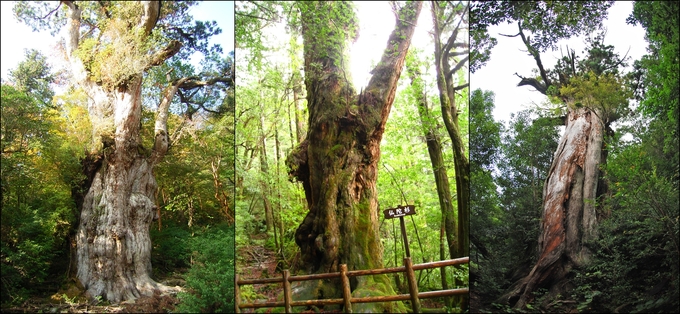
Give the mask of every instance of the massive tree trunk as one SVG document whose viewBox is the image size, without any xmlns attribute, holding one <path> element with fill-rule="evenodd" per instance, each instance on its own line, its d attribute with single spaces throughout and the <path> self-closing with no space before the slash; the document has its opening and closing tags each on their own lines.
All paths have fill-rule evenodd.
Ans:
<svg viewBox="0 0 680 314">
<path fill-rule="evenodd" d="M 79 39 L 81 10 L 75 3 L 65 2 L 69 9 L 68 36 L 66 46 L 74 77 L 89 96 L 88 108 L 93 125 L 95 141 L 101 139 L 102 143 L 95 166 L 86 165 L 85 171 L 95 174 L 83 199 L 76 239 L 76 259 L 77 277 L 86 290 L 87 297 L 102 296 L 112 302 L 137 298 L 142 295 L 151 295 L 157 289 L 167 290 L 151 279 L 151 266 L 150 259 L 151 245 L 149 229 L 155 209 L 155 196 L 157 185 L 152 173 L 153 167 L 166 153 L 168 144 L 166 122 L 169 99 L 159 106 L 159 114 L 156 127 L 156 141 L 153 154 L 146 156 L 139 137 L 140 132 L 142 72 L 125 79 L 127 84 L 109 88 L 93 81 L 76 53 Z M 144 15 L 141 24 L 150 33 L 146 26 L 155 24 L 158 17 L 158 3 L 145 3 L 145 7 L 151 15 Z M 162 114 L 164 104 L 166 112 Z"/>
<path fill-rule="evenodd" d="M 604 122 L 596 111 L 586 108 L 580 108 L 569 111 L 565 121 L 566 129 L 561 138 L 543 189 L 543 209 L 538 247 L 539 257 L 529 275 L 518 281 L 502 298 L 521 309 L 530 300 L 532 292 L 541 287 L 551 287 L 551 294 L 561 293 L 570 288 L 566 276 L 572 268 L 581 266 L 587 263 L 590 254 L 586 243 L 596 237 L 596 197 L 599 175 L 599 166 L 602 160 L 604 131 Z"/>
<path fill-rule="evenodd" d="M 348 76 L 349 61 L 346 54 L 348 42 L 356 27 L 351 4 L 346 2 L 299 2 L 304 43 L 304 64 L 309 114 L 307 138 L 289 156 L 287 161 L 291 174 L 302 182 L 310 210 L 296 232 L 296 242 L 301 250 L 304 270 L 309 273 L 322 273 L 339 271 L 339 264 L 347 264 L 349 270 L 382 268 L 382 250 L 379 234 L 379 222 L 376 183 L 382 135 L 395 96 L 397 84 L 422 3 L 410 2 L 398 12 L 397 25 L 390 37 L 385 51 L 379 64 L 373 71 L 373 77 L 362 94 L 356 95 Z M 362 276 L 351 281 L 351 288 L 355 297 L 394 293 L 387 275 Z M 338 281 L 318 281 L 296 284 L 293 291 L 299 299 L 308 299 L 341 297 Z M 364 303 L 355 305 L 354 311 L 364 312 L 402 312 L 406 309 L 389 304 Z"/>
<path fill-rule="evenodd" d="M 65 47 L 75 83 L 86 92 L 89 98 L 88 109 L 93 127 L 93 140 L 101 142 L 101 146 L 83 161 L 83 170 L 88 178 L 85 182 L 78 228 L 76 235 L 75 261 L 77 278 L 86 290 L 86 295 L 91 298 L 101 296 L 113 303 L 137 298 L 143 295 L 151 295 L 156 291 L 166 292 L 175 289 L 156 283 L 151 277 L 151 244 L 149 228 L 157 208 L 155 198 L 157 186 L 153 173 L 154 166 L 162 160 L 168 149 L 169 141 L 167 126 L 168 110 L 171 102 L 180 87 L 190 89 L 216 83 L 200 81 L 196 77 L 171 80 L 168 73 L 168 85 L 163 92 L 156 116 L 154 148 L 143 148 L 140 136 L 142 104 L 141 97 L 143 74 L 150 67 L 159 65 L 178 52 L 182 44 L 173 40 L 168 46 L 150 56 L 145 64 L 142 60 L 133 73 L 127 73 L 117 81 L 102 79 L 105 74 L 114 77 L 119 73 L 108 73 L 104 71 L 121 65 L 107 60 L 98 61 L 102 76 L 94 76 L 91 72 L 92 63 L 86 67 L 82 59 L 83 55 L 77 51 L 80 39 L 81 8 L 74 2 L 62 1 L 68 8 L 67 35 Z M 141 4 L 141 18 L 138 24 L 128 20 L 128 29 L 108 31 L 105 36 L 111 41 L 119 41 L 131 31 L 143 38 L 149 36 L 159 17 L 161 4 L 157 1 L 146 1 Z M 135 48 L 117 46 L 112 50 L 112 54 L 129 52 L 120 50 Z"/>
</svg>

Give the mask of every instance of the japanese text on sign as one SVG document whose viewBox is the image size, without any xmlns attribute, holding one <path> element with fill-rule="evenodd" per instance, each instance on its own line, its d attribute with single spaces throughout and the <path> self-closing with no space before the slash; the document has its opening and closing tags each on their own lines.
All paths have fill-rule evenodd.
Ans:
<svg viewBox="0 0 680 314">
<path fill-rule="evenodd" d="M 384 215 L 385 215 L 385 219 L 389 219 L 393 218 L 402 217 L 407 215 L 411 215 L 415 214 L 415 206 L 413 205 L 400 206 L 402 205 L 399 206 L 395 208 L 391 208 L 383 211 Z"/>
</svg>

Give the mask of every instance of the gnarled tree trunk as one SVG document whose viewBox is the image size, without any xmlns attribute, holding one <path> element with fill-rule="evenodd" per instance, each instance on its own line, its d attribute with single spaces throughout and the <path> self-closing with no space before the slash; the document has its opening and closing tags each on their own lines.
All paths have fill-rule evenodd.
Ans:
<svg viewBox="0 0 680 314">
<path fill-rule="evenodd" d="M 191 89 L 220 82 L 225 82 L 226 78 L 217 78 L 207 81 L 201 81 L 195 77 L 171 80 L 168 73 L 168 85 L 164 91 L 156 114 L 154 147 L 150 149 L 142 147 L 140 136 L 142 102 L 141 97 L 143 73 L 151 67 L 160 65 L 178 52 L 183 44 L 173 40 L 164 48 L 152 54 L 142 53 L 142 60 L 129 60 L 137 65 L 117 81 L 106 81 L 90 73 L 93 62 L 84 63 L 78 47 L 81 36 L 81 8 L 73 1 L 61 1 L 68 7 L 66 51 L 75 83 L 85 91 L 89 97 L 88 109 L 93 126 L 93 137 L 95 141 L 101 140 L 102 146 L 85 160 L 83 170 L 88 178 L 85 182 L 75 248 L 76 277 L 85 288 L 88 298 L 102 296 L 112 303 L 138 298 L 143 295 L 151 295 L 157 290 L 165 292 L 173 289 L 157 283 L 151 277 L 151 244 L 149 228 L 157 208 L 155 200 L 157 186 L 153 173 L 154 167 L 162 160 L 168 149 L 169 142 L 167 124 L 169 106 L 178 89 Z M 139 7 L 141 17 L 139 21 L 123 21 L 127 28 L 103 31 L 102 37 L 111 42 L 123 42 L 131 33 L 144 43 L 160 17 L 160 1 L 143 1 Z M 104 73 L 107 69 L 116 68 L 116 64 L 108 60 L 96 60 L 102 75 L 107 74 L 114 78 L 118 73 Z M 117 53 L 127 56 L 128 49 L 138 49 L 133 45 L 111 49 L 113 56 Z M 228 80 L 233 83 L 233 77 Z"/>
<path fill-rule="evenodd" d="M 346 49 L 355 21 L 350 4 L 345 2 L 300 2 L 302 30 L 304 42 L 304 64 L 309 114 L 307 138 L 289 156 L 287 161 L 291 174 L 303 183 L 309 208 L 309 212 L 297 230 L 295 239 L 302 252 L 303 268 L 310 273 L 322 273 L 339 271 L 339 264 L 347 264 L 349 269 L 370 269 L 382 267 L 382 249 L 380 241 L 376 184 L 380 154 L 380 143 L 395 94 L 397 85 L 422 3 L 410 2 L 398 12 L 397 24 L 379 64 L 373 71 L 373 77 L 362 94 L 356 96 L 350 82 Z M 389 278 L 384 275 L 358 277 L 350 281 L 353 297 L 394 294 Z M 341 297 L 339 281 L 318 281 L 295 284 L 293 291 L 297 299 L 308 299 Z M 352 309 L 359 312 L 402 312 L 406 309 L 389 304 L 362 303 Z"/>
</svg>

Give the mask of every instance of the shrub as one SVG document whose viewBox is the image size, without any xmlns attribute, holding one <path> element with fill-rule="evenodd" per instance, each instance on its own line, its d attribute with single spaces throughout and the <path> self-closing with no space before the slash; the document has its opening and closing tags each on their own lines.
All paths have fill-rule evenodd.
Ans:
<svg viewBox="0 0 680 314">
<path fill-rule="evenodd" d="M 234 236 L 235 230 L 233 226 L 223 225 L 207 229 L 189 241 L 192 252 L 192 266 L 186 276 L 186 286 L 187 292 L 179 293 L 180 303 L 177 308 L 177 312 L 234 312 L 234 286 L 235 280 L 234 265 Z"/>
<path fill-rule="evenodd" d="M 159 231 L 152 227 L 150 232 L 152 239 L 153 246 L 152 257 L 152 265 L 154 265 L 154 271 L 161 269 L 168 272 L 171 268 L 188 266 L 190 258 L 191 251 L 189 247 L 190 231 L 182 227 L 171 224 Z"/>
</svg>

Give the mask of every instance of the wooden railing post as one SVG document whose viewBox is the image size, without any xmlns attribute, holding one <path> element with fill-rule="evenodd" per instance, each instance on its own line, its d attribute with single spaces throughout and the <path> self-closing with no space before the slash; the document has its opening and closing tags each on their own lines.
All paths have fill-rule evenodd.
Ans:
<svg viewBox="0 0 680 314">
<path fill-rule="evenodd" d="M 344 307 L 344 312 L 347 313 L 352 313 L 351 300 L 351 293 L 349 279 L 347 275 L 347 265 L 345 264 L 341 264 L 340 267 L 341 276 L 343 293 Z"/>
<path fill-rule="evenodd" d="M 413 313 L 420 313 L 420 302 L 418 296 L 418 288 L 413 267 L 412 262 L 410 257 L 405 257 L 404 262 L 406 270 L 406 276 L 408 280 L 409 290 L 410 295 L 412 303 Z"/>
<path fill-rule="evenodd" d="M 469 263 L 469 257 L 465 257 L 413 265 L 410 257 L 405 257 L 404 266 L 381 269 L 360 270 L 348 271 L 346 265 L 341 265 L 339 272 L 295 276 L 291 277 L 288 269 L 283 271 L 282 277 L 259 279 L 246 279 L 240 280 L 238 275 L 235 276 L 235 312 L 241 312 L 240 308 L 261 308 L 284 307 L 286 313 L 292 313 L 292 306 L 316 306 L 336 304 L 343 305 L 345 312 L 352 313 L 351 303 L 366 303 L 383 302 L 404 301 L 411 300 L 413 312 L 418 313 L 422 311 L 420 299 L 469 294 L 469 288 L 460 288 L 419 293 L 414 271 Z M 394 273 L 405 272 L 409 286 L 409 294 L 402 294 L 390 296 L 356 297 L 352 299 L 349 277 L 354 276 L 363 276 Z M 341 278 L 343 298 L 293 301 L 292 296 L 291 281 L 321 280 L 330 279 L 339 277 Z M 268 284 L 283 283 L 284 287 L 284 300 L 271 302 L 242 302 L 240 298 L 240 285 Z"/>
<path fill-rule="evenodd" d="M 240 307 L 239 309 L 240 301 L 240 291 L 238 281 L 239 283 L 239 275 L 237 274 L 235 274 L 235 284 L 234 289 L 235 293 L 234 300 L 235 309 L 235 313 L 240 313 Z"/>
<path fill-rule="evenodd" d="M 285 313 L 292 313 L 291 303 L 292 301 L 291 291 L 289 279 L 289 269 L 288 271 L 287 269 L 283 271 L 283 275 L 284 295 L 284 305 Z"/>
</svg>

